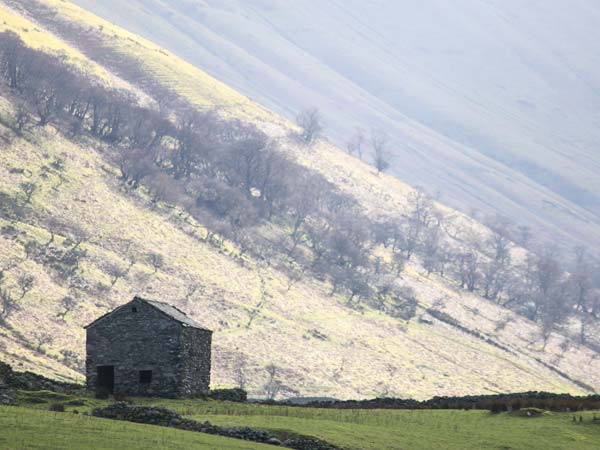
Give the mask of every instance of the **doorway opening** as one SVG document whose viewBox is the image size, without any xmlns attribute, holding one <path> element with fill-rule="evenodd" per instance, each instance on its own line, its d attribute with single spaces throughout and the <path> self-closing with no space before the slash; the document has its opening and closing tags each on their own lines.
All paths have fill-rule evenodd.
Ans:
<svg viewBox="0 0 600 450">
<path fill-rule="evenodd" d="M 97 392 L 101 394 L 113 394 L 114 390 L 114 366 L 108 365 L 103 366 L 97 366 L 97 382 L 96 386 L 97 388 Z"/>
</svg>

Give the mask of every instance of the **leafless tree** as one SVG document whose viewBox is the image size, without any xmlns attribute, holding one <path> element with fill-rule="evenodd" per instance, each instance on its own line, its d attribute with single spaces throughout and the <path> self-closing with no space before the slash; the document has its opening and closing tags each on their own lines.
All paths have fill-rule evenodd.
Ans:
<svg viewBox="0 0 600 450">
<path fill-rule="evenodd" d="M 464 246 L 453 253 L 453 266 L 456 277 L 458 280 L 461 287 L 473 292 L 477 289 L 481 278 L 480 263 L 480 255 L 476 248 L 469 246 Z"/>
<path fill-rule="evenodd" d="M 79 355 L 75 351 L 64 349 L 59 352 L 62 356 L 62 363 L 71 368 L 81 373 L 84 372 L 85 368 L 83 363 Z"/>
<path fill-rule="evenodd" d="M 39 331 L 34 333 L 32 337 L 35 343 L 35 351 L 39 353 L 43 353 L 44 351 L 43 347 L 46 345 L 51 345 L 54 341 L 54 337 L 50 333 L 46 332 Z"/>
<path fill-rule="evenodd" d="M 11 315 L 14 310 L 17 309 L 17 302 L 15 298 L 11 294 L 7 289 L 3 288 L 0 284 L 0 323 L 5 322 L 7 318 Z"/>
<path fill-rule="evenodd" d="M 233 365 L 233 370 L 234 380 L 237 384 L 240 389 L 245 389 L 247 384 L 247 364 L 245 355 L 241 353 L 237 354 L 237 355 Z"/>
<path fill-rule="evenodd" d="M 312 107 L 301 112 L 296 116 L 296 123 L 300 129 L 299 139 L 307 145 L 313 144 L 320 136 L 323 130 L 323 122 L 320 111 L 316 108 Z"/>
<path fill-rule="evenodd" d="M 363 132 L 361 128 L 357 127 L 353 135 L 346 145 L 346 149 L 349 154 L 357 157 L 362 160 L 363 156 L 364 147 L 366 139 Z"/>
<path fill-rule="evenodd" d="M 496 301 L 500 295 L 506 288 L 512 268 L 511 263 L 510 242 L 504 233 L 492 232 L 492 234 L 483 244 L 483 251 L 488 254 L 488 261 L 482 264 L 482 288 L 484 297 Z"/>
<path fill-rule="evenodd" d="M 378 174 L 387 170 L 390 166 L 391 155 L 388 148 L 389 140 L 387 134 L 380 130 L 372 130 L 371 135 L 371 140 L 372 160 Z"/>
<path fill-rule="evenodd" d="M 73 311 L 77 307 L 77 303 L 74 297 L 66 296 L 61 299 L 60 304 L 60 310 L 57 315 L 60 319 L 64 321 L 67 315 Z"/>
<path fill-rule="evenodd" d="M 23 274 L 18 277 L 17 283 L 20 289 L 21 293 L 19 300 L 22 300 L 26 295 L 34 287 L 35 281 L 35 276 L 28 274 Z"/>
<path fill-rule="evenodd" d="M 570 294 L 572 298 L 574 307 L 578 311 L 580 323 L 580 342 L 583 344 L 586 340 L 586 328 L 592 320 L 592 314 L 594 310 L 594 305 L 600 295 L 600 291 L 594 285 L 594 268 L 592 262 L 587 253 L 585 248 L 581 247 L 577 247 L 574 251 L 575 260 L 573 268 L 568 279 L 568 286 Z"/>
<path fill-rule="evenodd" d="M 17 106 L 15 111 L 14 124 L 14 128 L 17 134 L 21 136 L 26 129 L 30 122 L 31 118 L 30 114 L 25 104 L 21 102 Z"/>
<path fill-rule="evenodd" d="M 110 287 L 113 287 L 117 283 L 119 279 L 124 278 L 128 274 L 133 264 L 132 262 L 128 267 L 124 268 L 118 264 L 110 262 L 106 264 L 105 271 L 108 275 L 112 278 Z"/>
<path fill-rule="evenodd" d="M 278 367 L 273 364 L 269 364 L 265 369 L 267 373 L 267 381 L 263 387 L 265 395 L 268 400 L 274 400 L 283 388 L 281 381 L 277 378 L 278 372 Z"/>
<path fill-rule="evenodd" d="M 31 182 L 25 182 L 20 184 L 20 187 L 22 192 L 24 196 L 24 204 L 29 204 L 31 201 L 33 195 L 37 189 L 38 187 L 35 183 Z"/>
<path fill-rule="evenodd" d="M 525 248 L 528 248 L 531 242 L 532 236 L 531 228 L 530 227 L 525 225 L 522 225 L 517 227 L 517 243 L 521 246 Z"/>
<path fill-rule="evenodd" d="M 120 151 L 117 156 L 117 161 L 120 171 L 122 180 L 129 186 L 134 189 L 140 186 L 143 180 L 155 173 L 158 170 L 154 164 L 152 154 L 140 149 L 135 148 L 133 149 L 127 148 Z"/>
<path fill-rule="evenodd" d="M 154 252 L 150 252 L 147 256 L 149 262 L 153 268 L 155 273 L 159 270 L 164 266 L 164 258 L 161 254 Z"/>
<path fill-rule="evenodd" d="M 196 283 L 191 283 L 187 285 L 185 297 L 184 297 L 186 302 L 189 302 L 194 295 L 198 290 L 200 286 Z"/>
<path fill-rule="evenodd" d="M 408 194 L 407 199 L 409 209 L 407 217 L 402 219 L 399 225 L 401 229 L 400 234 L 401 238 L 398 242 L 398 246 L 404 253 L 407 260 L 410 260 L 412 256 L 422 243 L 426 231 L 431 227 L 438 227 L 442 224 L 443 217 L 436 209 L 432 199 L 421 189 L 418 189 Z"/>
</svg>

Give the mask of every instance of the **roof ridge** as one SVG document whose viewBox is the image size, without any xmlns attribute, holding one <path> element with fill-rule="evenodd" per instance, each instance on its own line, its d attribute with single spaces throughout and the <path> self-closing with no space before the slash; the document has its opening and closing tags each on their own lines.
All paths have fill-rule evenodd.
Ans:
<svg viewBox="0 0 600 450">
<path fill-rule="evenodd" d="M 133 299 L 119 306 L 97 318 L 92 322 L 83 328 L 88 328 L 102 319 L 121 309 L 127 305 L 134 301 L 143 301 L 171 319 L 174 320 L 184 326 L 187 326 L 203 330 L 212 332 L 211 330 L 201 325 L 189 316 L 183 311 L 177 307 L 168 303 L 156 300 L 145 299 L 137 295 L 133 297 Z M 179 314 L 182 317 L 178 317 Z"/>
<path fill-rule="evenodd" d="M 146 299 L 139 297 L 137 297 L 138 300 L 145 301 L 151 303 L 158 303 L 175 309 L 179 312 L 188 317 L 189 317 L 187 313 L 176 306 L 166 302 L 156 300 Z"/>
</svg>

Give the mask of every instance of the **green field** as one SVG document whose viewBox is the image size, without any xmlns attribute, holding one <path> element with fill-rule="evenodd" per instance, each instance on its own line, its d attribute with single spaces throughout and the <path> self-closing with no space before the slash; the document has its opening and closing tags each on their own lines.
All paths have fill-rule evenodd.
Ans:
<svg viewBox="0 0 600 450">
<path fill-rule="evenodd" d="M 591 420 L 600 413 L 588 412 L 572 414 L 566 413 L 545 413 L 537 417 L 509 413 L 493 414 L 486 411 L 439 410 L 336 410 L 288 407 L 195 400 L 134 399 L 134 403 L 168 407 L 196 420 L 227 426 L 247 426 L 270 430 L 280 436 L 292 433 L 314 436 L 349 450 L 570 450 L 596 450 L 600 443 L 600 421 Z M 96 449 L 247 449 L 274 448 L 269 446 L 160 427 L 99 419 L 82 414 L 108 402 L 83 397 L 77 398 L 59 394 L 21 392 L 19 396 L 20 407 L 0 407 L 0 449 L 71 449 L 75 450 Z M 65 404 L 66 413 L 47 412 L 49 403 Z M 75 408 L 80 414 L 73 414 Z"/>
<path fill-rule="evenodd" d="M 192 449 L 205 450 L 212 449 L 235 450 L 267 449 L 273 446 L 250 443 L 243 441 L 204 434 L 181 431 L 169 428 L 115 421 L 88 416 L 12 407 L 0 407 L 0 449 L 5 450 L 23 450 L 27 449 L 54 450 L 135 450 L 163 449 L 176 450 Z"/>
</svg>

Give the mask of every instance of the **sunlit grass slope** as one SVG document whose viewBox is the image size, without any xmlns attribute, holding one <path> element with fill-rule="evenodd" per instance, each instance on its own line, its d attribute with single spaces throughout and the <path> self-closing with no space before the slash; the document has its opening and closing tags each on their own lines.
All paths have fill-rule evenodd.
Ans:
<svg viewBox="0 0 600 450">
<path fill-rule="evenodd" d="M 205 450 L 257 450 L 274 448 L 270 446 L 200 433 L 196 433 L 149 425 L 120 422 L 88 416 L 0 406 L 0 448 L 15 450 L 144 450 L 158 448 L 168 450 L 186 450 L 190 449 Z"/>
<path fill-rule="evenodd" d="M 167 205 L 153 205 L 141 194 L 131 194 L 117 181 L 117 172 L 100 143 L 72 143 L 49 127 L 0 145 L 0 190 L 22 202 L 20 183 L 34 182 L 39 187 L 32 197 L 28 219 L 11 224 L 19 233 L 0 236 L 0 267 L 6 267 L 7 288 L 18 293 L 17 277 L 25 272 L 36 277 L 34 288 L 20 301 L 19 308 L 0 332 L 0 353 L 12 364 L 51 375 L 81 380 L 72 363 L 66 365 L 64 350 L 71 350 L 83 359 L 84 345 L 83 325 L 137 294 L 173 303 L 215 331 L 213 385 L 233 385 L 235 362 L 246 358 L 250 394 L 261 396 L 266 364 L 278 365 L 282 382 L 302 395 L 327 395 L 345 398 L 384 395 L 428 397 L 438 394 L 459 394 L 535 390 L 579 393 L 585 391 L 580 382 L 600 387 L 600 361 L 591 350 L 576 345 L 561 335 L 554 335 L 542 350 L 538 326 L 476 296 L 460 292 L 442 279 L 424 276 L 418 264 L 409 265 L 401 279 L 416 290 L 420 305 L 416 317 L 407 323 L 367 308 L 362 311 L 349 308 L 343 296 L 329 296 L 329 285 L 307 277 L 290 288 L 287 277 L 271 265 L 249 259 L 241 266 L 231 245 L 216 246 L 203 241 L 204 231 L 182 212 Z M 120 55 L 140 64 L 150 75 L 200 107 L 225 107 L 224 112 L 257 122 L 301 162 L 322 173 L 361 202 L 374 215 L 403 210 L 408 186 L 389 176 L 377 176 L 371 168 L 323 141 L 313 149 L 302 148 L 286 135 L 292 126 L 204 73 L 146 41 L 93 16 L 67 2 L 48 0 L 43 3 L 57 9 L 55 15 L 101 35 Z M 46 224 L 49 217 L 90 237 L 81 245 L 86 252 L 77 281 L 78 307 L 63 320 L 58 317 L 61 299 L 69 293 L 69 284 L 46 265 L 26 257 L 25 245 L 32 240 L 43 246 L 52 239 Z M 478 336 L 430 317 L 425 310 L 434 304 Z M 35 24 L 56 46 L 48 48 L 83 57 L 75 47 Z M 4 21 L 23 36 L 22 17 L 13 12 Z M 147 260 L 152 251 L 164 256 L 165 265 L 156 271 Z M 114 282 L 107 269 L 111 265 L 130 270 Z M 459 214 L 446 210 L 455 217 L 454 226 L 478 226 Z M 11 107 L 6 100 L 0 102 L 0 114 L 9 115 Z M 53 246 L 66 246 L 65 236 L 56 236 Z M 65 162 L 63 171 L 51 168 L 57 158 Z M 110 80 L 128 85 L 106 67 Z M 38 346 L 41 331 L 52 337 Z"/>
<path fill-rule="evenodd" d="M 281 437 L 292 434 L 313 436 L 348 450 L 494 450 L 501 449 L 524 450 L 594 450 L 600 438 L 600 424 L 598 412 L 558 413 L 544 412 L 540 415 L 529 417 L 524 411 L 496 414 L 485 411 L 441 410 L 344 410 L 273 406 L 197 400 L 171 400 L 134 398 L 133 403 L 166 407 L 195 420 L 226 426 L 245 426 L 267 430 Z M 0 436 L 0 446 L 13 449 L 136 449 L 155 447 L 170 449 L 214 448 L 223 449 L 256 449 L 273 447 L 178 430 L 95 418 L 83 414 L 107 402 L 78 397 L 77 406 L 69 405 L 70 396 L 40 392 L 23 393 L 20 394 L 20 403 L 30 409 L 11 407 L 0 407 L 0 427 L 9 431 Z M 66 413 L 47 412 L 50 402 L 61 403 L 66 406 Z"/>
<path fill-rule="evenodd" d="M 113 167 L 91 146 L 74 144 L 48 130 L 31 135 L 32 143 L 18 138 L 0 154 L 0 190 L 20 199 L 19 184 L 30 180 L 40 186 L 32 198 L 32 219 L 12 224 L 20 231 L 16 237 L 2 236 L 1 265 L 19 262 L 6 271 L 8 288 L 17 293 L 16 279 L 24 272 L 36 276 L 35 286 L 20 302 L 20 308 L 9 320 L 10 328 L 2 329 L 3 352 L 13 364 L 82 379 L 60 364 L 62 349 L 74 349 L 82 358 L 84 334 L 82 327 L 98 315 L 138 294 L 174 303 L 216 331 L 214 384 L 232 384 L 234 360 L 240 355 L 247 357 L 251 393 L 258 395 L 265 378 L 264 367 L 271 362 L 281 367 L 284 382 L 305 395 L 368 396 L 384 393 L 424 397 L 440 393 L 493 392 L 503 390 L 539 389 L 580 392 L 578 387 L 535 362 L 525 354 L 511 354 L 433 319 L 421 323 L 418 317 L 406 323 L 368 309 L 362 312 L 348 308 L 343 297 L 328 295 L 328 286 L 307 278 L 288 289 L 288 279 L 274 268 L 250 260 L 242 266 L 225 249 L 202 242 L 203 232 L 181 220 L 180 212 L 166 207 L 153 208 L 143 197 L 132 197 L 120 186 Z M 62 298 L 68 294 L 68 285 L 50 268 L 26 257 L 24 244 L 31 240 L 45 245 L 51 238 L 42 223 L 47 217 L 80 229 L 91 238 L 81 246 L 88 252 L 80 267 L 83 286 L 77 309 L 61 321 L 57 316 Z M 497 308 L 437 287 L 411 269 L 403 276 L 417 288 L 423 307 L 446 294 L 449 308 L 457 308 L 456 302 L 475 302 L 483 311 L 489 306 L 489 329 L 502 317 Z M 126 268 L 133 259 L 132 269 L 111 288 L 111 278 L 106 272 L 107 263 Z M 165 268 L 155 272 L 146 260 L 150 251 L 162 254 L 165 260 Z M 502 340 L 524 352 L 524 343 L 508 328 Z M 54 337 L 37 352 L 34 345 L 41 329 Z M 62 173 L 46 169 L 59 157 L 65 162 Z M 574 366 L 586 352 L 571 352 Z M 535 326 L 522 323 L 522 333 L 535 332 Z M 576 376 L 588 374 L 584 366 L 577 369 L 570 367 Z M 64 245 L 64 237 L 56 236 L 54 245 Z M 471 317 L 483 327 L 488 322 Z M 199 289 L 188 297 L 191 285 Z M 326 338 L 315 338 L 315 330 Z"/>
<path fill-rule="evenodd" d="M 200 415 L 192 417 L 198 420 L 208 420 L 216 424 L 230 426 L 242 425 L 273 430 L 289 430 L 297 433 L 308 432 L 317 437 L 351 450 L 395 450 L 399 449 L 422 450 L 489 450 L 493 449 L 536 450 L 595 449 L 600 438 L 600 425 L 591 421 L 593 413 L 585 413 L 585 423 L 572 423 L 572 414 L 555 414 L 533 418 L 511 416 L 507 413 L 495 415 L 482 411 L 380 411 L 315 411 L 289 411 L 289 415 Z"/>
<path fill-rule="evenodd" d="M 36 4 L 52 9 L 54 19 L 80 25 L 82 30 L 92 33 L 118 54 L 136 64 L 148 75 L 200 107 L 207 108 L 219 108 L 223 114 L 246 119 L 275 121 L 277 116 L 221 82 L 149 41 L 112 24 L 86 11 L 67 1 L 59 0 L 45 0 Z M 18 8 L 19 2 L 7 2 Z"/>
</svg>

